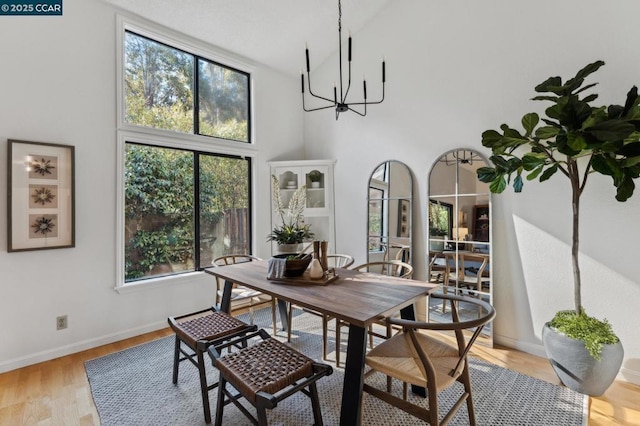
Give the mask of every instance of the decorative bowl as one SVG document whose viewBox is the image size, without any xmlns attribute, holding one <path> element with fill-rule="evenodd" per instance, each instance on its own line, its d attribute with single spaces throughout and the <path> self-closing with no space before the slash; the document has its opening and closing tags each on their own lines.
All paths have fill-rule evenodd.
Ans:
<svg viewBox="0 0 640 426">
<path fill-rule="evenodd" d="M 312 259 L 312 255 L 309 254 L 302 258 L 296 259 L 299 253 L 290 253 L 288 254 L 278 254 L 273 256 L 274 258 L 283 259 L 287 259 L 286 261 L 284 275 L 286 277 L 297 277 L 302 275 L 307 268 L 310 263 Z"/>
</svg>

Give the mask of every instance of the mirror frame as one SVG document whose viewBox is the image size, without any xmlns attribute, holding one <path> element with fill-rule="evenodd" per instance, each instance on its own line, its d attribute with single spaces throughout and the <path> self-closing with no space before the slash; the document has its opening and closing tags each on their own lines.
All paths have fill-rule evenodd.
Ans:
<svg viewBox="0 0 640 426">
<path fill-rule="evenodd" d="M 413 204 L 414 179 L 410 168 L 403 162 L 396 160 L 386 160 L 375 166 L 368 179 L 367 196 L 367 262 L 382 260 L 387 257 L 391 257 L 390 249 L 377 251 L 382 253 L 380 259 L 372 257 L 372 239 L 379 241 L 379 247 L 383 247 L 385 240 L 387 248 L 392 239 L 396 238 L 398 247 L 392 247 L 395 251 L 393 257 L 402 250 L 402 260 L 412 265 L 413 245 L 412 231 L 413 227 Z M 392 164 L 402 167 L 402 171 L 406 173 L 408 188 L 399 196 L 394 196 L 392 192 L 393 176 Z M 372 202 L 382 202 L 380 214 L 382 219 L 381 224 L 382 228 L 379 236 L 372 237 L 371 232 Z M 384 165 L 387 165 L 384 179 L 374 179 L 376 172 Z M 379 198 L 372 198 L 371 193 L 372 189 L 391 192 L 391 194 L 384 194 Z M 390 237 L 391 219 L 396 223 L 395 229 L 397 236 Z M 392 201 L 397 201 L 397 207 L 391 207 Z M 397 213 L 392 210 L 397 208 Z"/>
<path fill-rule="evenodd" d="M 441 291 L 450 290 L 459 290 L 457 277 L 454 286 L 444 282 L 448 278 L 439 270 L 455 269 L 465 261 L 461 254 L 470 252 L 470 256 L 485 255 L 484 249 L 488 250 L 488 280 L 489 290 L 485 291 L 481 288 L 473 294 L 487 297 L 492 305 L 494 300 L 493 258 L 492 235 L 492 195 L 487 184 L 481 183 L 472 168 L 476 192 L 466 192 L 460 188 L 467 188 L 469 185 L 460 185 L 460 164 L 471 164 L 476 161 L 481 163 L 479 167 L 489 164 L 487 158 L 475 149 L 459 148 L 447 151 L 432 164 L 428 177 L 426 242 L 427 262 L 427 281 L 438 282 L 443 286 Z M 454 179 L 453 185 L 446 184 L 442 193 L 434 194 L 434 172 L 437 166 L 444 163 L 448 166 L 455 166 L 455 173 L 446 173 L 447 176 L 452 175 Z M 432 223 L 432 217 L 435 212 L 434 205 L 444 205 L 442 222 L 447 222 L 445 230 Z M 484 339 L 477 340 L 488 346 L 493 346 L 493 325 L 483 330 Z M 440 262 L 444 262 L 435 273 L 432 263 L 434 252 L 442 255 Z M 460 206 L 460 198 L 475 197 L 472 209 L 468 203 L 464 205 L 465 211 Z M 433 237 L 432 225 L 437 234 L 442 234 L 444 241 Z M 486 192 L 477 189 L 477 184 L 486 185 Z M 429 318 L 431 321 L 432 307 L 429 307 Z M 464 237 L 458 238 L 458 233 L 464 233 Z M 437 203 L 439 198 L 443 203 Z M 442 249 L 438 248 L 442 243 Z"/>
</svg>

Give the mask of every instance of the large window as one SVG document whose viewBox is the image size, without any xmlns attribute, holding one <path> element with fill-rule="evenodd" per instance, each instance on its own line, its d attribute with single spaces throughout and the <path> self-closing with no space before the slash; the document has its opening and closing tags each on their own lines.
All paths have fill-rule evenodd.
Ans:
<svg viewBox="0 0 640 426">
<path fill-rule="evenodd" d="M 249 75 L 244 72 L 231 68 L 142 36 L 127 30 L 124 37 L 125 73 L 125 121 L 130 124 L 246 142 L 250 142 Z"/>
<path fill-rule="evenodd" d="M 188 43 L 175 42 L 178 47 L 163 37 L 156 38 L 147 30 L 133 31 L 124 23 L 123 30 L 120 104 L 123 108 L 119 140 L 121 168 L 121 230 L 122 275 L 125 284 L 148 279 L 197 271 L 210 266 L 215 257 L 232 253 L 251 253 L 251 158 L 255 148 L 251 148 L 250 74 L 205 57 L 200 49 L 196 55 L 187 50 Z"/>
<path fill-rule="evenodd" d="M 249 196 L 249 160 L 181 150 L 126 143 L 125 184 L 125 282 L 176 273 L 194 271 L 211 265 L 214 258 L 227 253 L 250 253 Z"/>
</svg>

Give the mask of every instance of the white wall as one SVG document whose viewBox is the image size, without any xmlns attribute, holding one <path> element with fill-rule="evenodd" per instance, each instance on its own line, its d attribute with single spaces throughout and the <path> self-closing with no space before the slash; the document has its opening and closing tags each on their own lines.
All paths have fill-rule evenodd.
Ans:
<svg viewBox="0 0 640 426">
<path fill-rule="evenodd" d="M 166 326 L 166 318 L 210 305 L 213 301 L 213 277 L 202 275 L 181 286 L 171 285 L 124 294 L 115 292 L 116 178 L 116 36 L 115 9 L 95 0 L 65 0 L 63 17 L 3 17 L 0 27 L 0 79 L 3 89 L 0 98 L 0 259 L 0 362 L 0 372 Z M 76 248 L 10 253 L 6 252 L 6 189 L 7 139 L 58 143 L 76 146 Z M 299 81 L 256 64 L 254 104 L 258 154 L 254 183 L 257 195 L 254 211 L 257 225 L 255 240 L 259 255 L 267 256 L 269 252 L 262 247 L 269 231 L 269 171 L 265 161 L 287 154 L 302 158 L 302 114 L 299 108 Z M 55 317 L 68 314 L 69 328 L 56 332 Z M 274 108 L 274 98 L 281 103 Z"/>
<path fill-rule="evenodd" d="M 603 104 L 623 104 L 629 87 L 640 82 L 640 59 L 633 38 L 640 6 L 635 0 L 608 2 L 579 0 L 526 2 L 509 0 L 430 2 L 419 0 L 393 1 L 360 32 L 353 34 L 354 76 L 366 74 L 369 98 L 374 99 L 381 55 L 387 55 L 387 98 L 382 105 L 370 107 L 366 118 L 344 113 L 336 123 L 330 110 L 305 114 L 305 140 L 308 158 L 336 158 L 336 199 L 337 251 L 353 254 L 359 263 L 366 258 L 366 196 L 368 175 L 379 162 L 390 159 L 406 162 L 416 175 L 414 233 L 416 277 L 425 278 L 426 199 L 429 169 L 438 157 L 451 148 L 471 148 L 489 154 L 481 145 L 481 133 L 505 122 L 518 127 L 522 114 L 535 110 L 542 113 L 545 103 L 529 101 L 535 95 L 533 87 L 554 74 L 568 79 L 586 64 L 602 58 L 607 65 L 588 81 L 600 82 L 596 89 Z M 495 301 L 498 315 L 495 321 L 495 341 L 543 356 L 540 337 L 542 325 L 558 310 L 574 307 L 570 262 L 570 203 L 568 182 L 558 175 L 545 184 L 526 182 L 523 194 L 514 195 L 511 190 L 493 198 L 493 222 Z M 611 179 L 593 175 L 582 200 L 581 240 L 583 283 L 583 303 L 588 313 L 609 320 L 625 346 L 625 359 L 619 378 L 640 384 L 640 343 L 637 330 L 637 307 L 640 303 L 640 283 L 637 274 L 640 202 L 640 194 L 626 203 L 617 203 Z M 337 63 L 335 56 L 314 75 L 317 93 L 325 81 L 327 94 L 336 77 Z M 353 96 L 361 93 L 361 82 L 352 89 Z M 349 16 L 343 16 L 343 24 L 348 26 Z"/>
</svg>

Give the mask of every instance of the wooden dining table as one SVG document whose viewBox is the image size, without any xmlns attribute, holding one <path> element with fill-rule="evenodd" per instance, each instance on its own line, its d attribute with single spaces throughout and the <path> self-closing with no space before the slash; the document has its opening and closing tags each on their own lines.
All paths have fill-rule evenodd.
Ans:
<svg viewBox="0 0 640 426">
<path fill-rule="evenodd" d="M 349 325 L 349 332 L 340 417 L 340 424 L 349 426 L 360 425 L 368 326 L 381 317 L 389 316 L 400 311 L 403 318 L 415 319 L 413 304 L 435 290 L 439 286 L 422 281 L 403 279 L 379 274 L 342 269 L 335 269 L 338 278 L 325 285 L 289 280 L 267 280 L 268 261 L 253 261 L 231 265 L 204 269 L 205 272 L 225 280 L 225 284 L 220 309 L 230 313 L 231 291 L 234 283 L 242 285 L 276 297 L 281 304 L 292 303 L 346 321 Z M 281 320 L 287 328 L 286 315 L 281 315 Z"/>
</svg>

